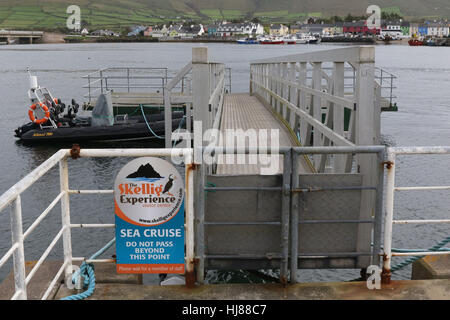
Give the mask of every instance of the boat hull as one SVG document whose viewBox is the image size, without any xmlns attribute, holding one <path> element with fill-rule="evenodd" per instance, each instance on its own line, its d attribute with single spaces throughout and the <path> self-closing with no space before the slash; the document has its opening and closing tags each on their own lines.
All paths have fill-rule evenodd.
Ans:
<svg viewBox="0 0 450 320">
<path fill-rule="evenodd" d="M 275 45 L 284 44 L 284 42 L 282 41 L 261 41 L 260 44 L 267 45 Z"/>
<path fill-rule="evenodd" d="M 408 43 L 411 46 L 423 46 L 423 41 L 417 40 L 409 40 Z"/>
<path fill-rule="evenodd" d="M 152 132 L 145 121 L 141 122 L 132 123 L 116 124 L 112 126 L 81 126 L 53 128 L 46 128 L 42 129 L 38 128 L 29 130 L 19 136 L 20 142 L 36 144 L 55 143 L 73 143 L 101 141 L 118 141 L 156 139 L 160 140 L 165 134 L 165 123 L 164 119 L 155 120 L 153 119 L 147 119 Z M 183 114 L 181 112 L 173 114 L 172 125 L 173 130 L 179 128 L 180 124 L 182 125 Z"/>
</svg>

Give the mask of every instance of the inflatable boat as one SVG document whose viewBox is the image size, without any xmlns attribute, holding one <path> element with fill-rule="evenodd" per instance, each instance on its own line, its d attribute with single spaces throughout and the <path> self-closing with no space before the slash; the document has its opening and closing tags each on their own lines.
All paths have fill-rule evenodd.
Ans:
<svg viewBox="0 0 450 320">
<path fill-rule="evenodd" d="M 15 136 L 24 142 L 33 143 L 67 142 L 74 143 L 92 141 L 99 141 L 157 139 L 163 140 L 165 132 L 165 121 L 164 112 L 153 114 L 146 114 L 141 104 L 141 114 L 133 116 L 113 114 L 111 94 L 101 94 L 98 98 L 94 109 L 90 112 L 78 115 L 79 105 L 72 99 L 71 104 L 67 106 L 58 99 L 54 97 L 47 88 L 38 86 L 36 77 L 30 75 L 30 89 L 28 94 L 32 104 L 28 110 L 29 122 L 16 129 Z M 184 111 L 173 111 L 172 116 L 172 126 L 174 130 L 184 127 Z"/>
</svg>

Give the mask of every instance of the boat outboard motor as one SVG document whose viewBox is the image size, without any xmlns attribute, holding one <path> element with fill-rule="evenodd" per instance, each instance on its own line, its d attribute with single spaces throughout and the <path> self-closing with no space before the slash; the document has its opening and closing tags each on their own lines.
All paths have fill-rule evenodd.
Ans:
<svg viewBox="0 0 450 320">
<path fill-rule="evenodd" d="M 106 94 L 100 94 L 97 99 L 96 104 L 92 112 L 92 117 L 91 126 L 114 126 L 114 119 L 113 108 L 112 104 L 111 93 L 107 92 Z"/>
</svg>

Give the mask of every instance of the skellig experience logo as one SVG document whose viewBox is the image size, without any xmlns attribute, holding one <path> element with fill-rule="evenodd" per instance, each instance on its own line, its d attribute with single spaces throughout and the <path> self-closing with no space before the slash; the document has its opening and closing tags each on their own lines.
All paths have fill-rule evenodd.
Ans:
<svg viewBox="0 0 450 320">
<path fill-rule="evenodd" d="M 173 165 L 163 159 L 151 157 L 144 157 L 133 160 L 123 167 L 118 174 L 115 181 L 114 194 L 116 210 L 116 214 L 124 220 L 135 225 L 146 226 L 155 226 L 166 222 L 172 218 L 178 213 L 183 202 L 184 194 L 184 184 L 181 176 Z"/>
</svg>

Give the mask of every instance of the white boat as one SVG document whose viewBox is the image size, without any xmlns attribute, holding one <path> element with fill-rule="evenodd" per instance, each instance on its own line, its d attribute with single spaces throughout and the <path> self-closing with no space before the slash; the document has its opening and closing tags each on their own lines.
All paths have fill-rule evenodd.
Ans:
<svg viewBox="0 0 450 320">
<path fill-rule="evenodd" d="M 296 38 L 291 36 L 284 36 L 282 39 L 284 44 L 296 44 Z"/>
<path fill-rule="evenodd" d="M 303 34 L 299 35 L 297 35 L 296 38 L 296 44 L 304 44 L 308 43 L 308 41 L 307 37 Z"/>
<path fill-rule="evenodd" d="M 284 43 L 283 39 L 276 37 L 272 37 L 268 38 L 265 38 L 261 39 L 259 43 L 264 45 L 271 44 L 284 44 Z"/>
<path fill-rule="evenodd" d="M 314 36 L 310 34 L 298 34 L 297 37 L 296 43 L 299 44 L 319 43 L 319 39 Z"/>
</svg>

